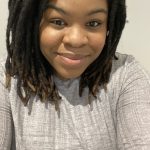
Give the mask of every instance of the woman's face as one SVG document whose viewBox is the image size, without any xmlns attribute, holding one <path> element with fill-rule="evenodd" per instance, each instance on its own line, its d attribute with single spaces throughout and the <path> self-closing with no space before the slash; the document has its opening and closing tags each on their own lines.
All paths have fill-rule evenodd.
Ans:
<svg viewBox="0 0 150 150">
<path fill-rule="evenodd" d="M 52 0 L 47 9 L 44 13 L 40 25 L 40 45 L 41 51 L 44 56 L 54 69 L 56 75 L 62 79 L 67 79 L 79 77 L 86 69 L 100 54 L 104 46 L 106 37 L 107 29 L 107 23 L 108 11 L 107 0 Z"/>
</svg>

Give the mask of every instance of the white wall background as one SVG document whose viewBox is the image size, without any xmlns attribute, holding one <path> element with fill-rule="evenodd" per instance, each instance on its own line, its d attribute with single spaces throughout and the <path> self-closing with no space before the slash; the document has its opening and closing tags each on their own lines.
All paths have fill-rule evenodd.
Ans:
<svg viewBox="0 0 150 150">
<path fill-rule="evenodd" d="M 7 6 L 8 0 L 0 0 L 0 58 L 4 56 L 3 55 L 7 54 L 6 53 L 6 47 L 5 44 L 6 46 L 5 41 L 6 41 L 5 38 L 6 26 L 8 14 L 8 11 Z"/>
<path fill-rule="evenodd" d="M 135 56 L 149 72 L 150 72 L 150 16 L 150 12 L 149 8 L 150 4 L 150 0 L 127 0 L 127 12 L 128 14 L 127 21 L 128 19 L 129 23 L 127 23 L 120 42 L 118 49 L 119 52 L 131 54 Z M 0 0 L 0 57 L 4 57 L 5 54 L 6 56 L 5 36 L 6 25 L 8 12 L 7 8 L 7 4 L 8 0 Z"/>
<path fill-rule="evenodd" d="M 135 56 L 137 60 L 139 60 L 146 69 L 150 72 L 150 10 L 149 8 L 150 4 L 150 0 L 127 0 L 127 21 L 128 19 L 129 23 L 127 23 L 122 36 L 118 49 L 119 52 L 131 54 Z"/>
</svg>

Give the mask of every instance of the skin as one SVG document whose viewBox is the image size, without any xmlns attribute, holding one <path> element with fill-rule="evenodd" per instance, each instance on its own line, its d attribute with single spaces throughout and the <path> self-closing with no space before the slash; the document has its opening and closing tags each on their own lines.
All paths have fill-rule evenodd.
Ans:
<svg viewBox="0 0 150 150">
<path fill-rule="evenodd" d="M 54 69 L 56 75 L 60 78 L 65 80 L 67 79 L 76 78 L 80 76 L 86 69 L 101 53 L 105 43 L 107 30 L 107 25 L 108 11 L 107 0 L 54 0 L 56 1 L 51 1 L 53 6 L 49 6 L 47 10 L 44 13 L 40 25 L 40 45 L 41 51 L 44 56 Z"/>
</svg>

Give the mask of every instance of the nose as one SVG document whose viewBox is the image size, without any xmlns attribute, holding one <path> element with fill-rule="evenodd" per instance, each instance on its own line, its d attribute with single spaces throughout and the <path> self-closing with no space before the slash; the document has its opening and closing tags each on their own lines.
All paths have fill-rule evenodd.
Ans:
<svg viewBox="0 0 150 150">
<path fill-rule="evenodd" d="M 74 26 L 75 27 L 71 27 L 67 29 L 66 30 L 65 34 L 63 38 L 63 43 L 72 47 L 73 48 L 77 48 L 85 46 L 88 42 L 88 39 L 86 31 L 80 27 Z"/>
</svg>

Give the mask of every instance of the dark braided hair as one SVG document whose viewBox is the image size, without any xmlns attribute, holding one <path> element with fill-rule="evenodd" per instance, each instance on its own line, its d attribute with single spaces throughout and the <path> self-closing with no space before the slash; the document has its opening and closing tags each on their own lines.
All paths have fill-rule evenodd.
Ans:
<svg viewBox="0 0 150 150">
<path fill-rule="evenodd" d="M 39 26 L 43 13 L 46 9 L 47 4 L 50 0 L 9 0 L 8 6 L 9 10 L 9 16 L 8 20 L 6 36 L 7 48 L 8 53 L 6 63 L 5 62 L 6 70 L 6 86 L 8 89 L 11 85 L 11 77 L 15 77 L 17 80 L 17 93 L 21 99 L 25 106 L 29 100 L 32 95 L 38 95 L 42 101 L 49 100 L 50 102 L 54 102 L 56 109 L 58 108 L 59 103 L 58 103 L 61 98 L 58 93 L 57 89 L 53 81 L 52 74 L 53 76 L 53 69 L 41 53 L 39 43 Z M 89 89 L 89 95 L 97 96 L 96 95 L 99 86 L 105 87 L 109 80 L 112 65 L 112 61 L 115 57 L 115 52 L 126 21 L 126 13 L 125 0 L 108 0 L 109 9 L 108 20 L 108 27 L 109 35 L 107 36 L 105 45 L 100 55 L 85 71 L 81 76 L 80 83 L 79 91 L 79 95 L 82 96 L 83 88 L 88 87 Z"/>
</svg>

